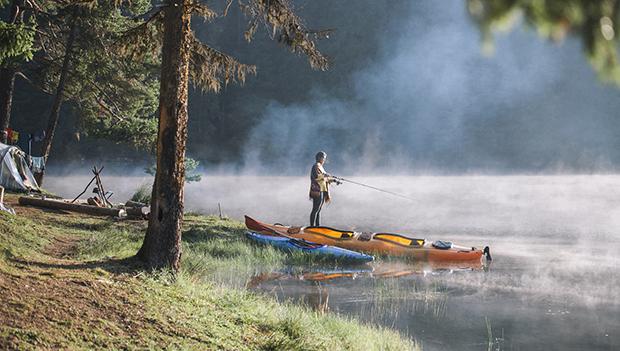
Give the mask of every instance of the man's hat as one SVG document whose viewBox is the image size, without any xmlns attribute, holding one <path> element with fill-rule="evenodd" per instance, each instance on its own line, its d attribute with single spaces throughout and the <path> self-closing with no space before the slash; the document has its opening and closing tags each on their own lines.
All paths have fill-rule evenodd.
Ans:
<svg viewBox="0 0 620 351">
<path fill-rule="evenodd" d="M 322 151 L 319 151 L 315 156 L 316 161 L 318 161 L 322 159 L 325 159 L 327 156 L 326 152 Z"/>
</svg>

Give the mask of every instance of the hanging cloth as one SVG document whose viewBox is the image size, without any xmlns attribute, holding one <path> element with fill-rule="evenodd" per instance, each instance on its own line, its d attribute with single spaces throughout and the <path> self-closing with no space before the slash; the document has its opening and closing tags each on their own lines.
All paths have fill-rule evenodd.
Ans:
<svg viewBox="0 0 620 351">
<path fill-rule="evenodd" d="M 31 171 L 34 173 L 40 173 L 44 171 L 45 167 L 45 162 L 44 157 L 31 157 Z"/>
<path fill-rule="evenodd" d="M 11 144 L 13 136 L 13 130 L 10 128 L 6 128 L 4 132 L 5 132 L 7 144 Z"/>
</svg>

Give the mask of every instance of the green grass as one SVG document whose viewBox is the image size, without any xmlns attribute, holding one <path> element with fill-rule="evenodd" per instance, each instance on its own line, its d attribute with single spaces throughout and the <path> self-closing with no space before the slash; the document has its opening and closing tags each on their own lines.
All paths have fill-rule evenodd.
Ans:
<svg viewBox="0 0 620 351">
<path fill-rule="evenodd" d="M 0 273 L 27 269 L 9 259 L 14 257 L 45 263 L 57 261 L 46 254 L 46 248 L 58 238 L 69 238 L 75 242 L 69 262 L 74 268 L 63 270 L 49 266 L 28 266 L 28 271 L 18 272 L 34 279 L 59 279 L 61 285 L 78 280 L 85 286 L 105 286 L 107 290 L 94 290 L 85 297 L 95 294 L 101 298 L 93 303 L 107 306 L 96 320 L 81 320 L 76 315 L 56 316 L 54 321 L 46 321 L 47 328 L 15 328 L 0 321 L 0 341 L 9 340 L 18 348 L 112 349 L 125 348 L 169 349 L 276 350 L 411 350 L 419 347 L 393 331 L 362 324 L 355 320 L 331 314 L 321 314 L 291 303 L 280 303 L 242 288 L 249 277 L 260 271 L 277 269 L 291 263 L 322 264 L 311 257 L 291 255 L 266 247 L 254 245 L 244 237 L 244 225 L 236 221 L 188 214 L 184 224 L 182 270 L 174 280 L 165 272 L 149 273 L 130 268 L 130 273 L 119 273 L 116 269 L 139 249 L 146 227 L 146 222 L 116 222 L 109 219 L 67 215 L 31 210 L 28 216 L 12 216 L 0 214 Z M 114 306 L 127 309 L 126 315 L 139 314 L 149 323 L 142 323 L 133 337 L 124 336 L 127 332 L 123 322 L 106 314 Z M 25 296 L 21 299 L 27 310 L 37 309 L 38 302 Z M 118 294 L 126 297 L 118 301 L 111 301 Z"/>
<path fill-rule="evenodd" d="M 49 242 L 49 236 L 52 230 L 43 227 L 39 228 L 36 223 L 28 219 L 8 214 L 4 212 L 0 212 L 0 246 L 3 256 L 3 262 L 7 257 L 30 256 L 34 255 L 42 250 L 45 245 Z"/>
<path fill-rule="evenodd" d="M 254 243 L 245 237 L 246 227 L 240 222 L 228 219 L 221 219 L 215 216 L 205 216 L 190 214 L 185 217 L 183 236 L 182 272 L 187 278 L 197 282 L 202 281 L 224 283 L 228 286 L 240 288 L 253 276 L 260 272 L 271 271 L 291 265 L 307 268 L 329 266 L 333 269 L 348 263 L 300 252 L 286 253 L 269 246 L 265 246 Z M 86 232 L 86 239 L 79 245 L 78 257 L 85 259 L 99 259 L 108 257 L 125 258 L 134 254 L 140 247 L 144 234 L 145 227 L 136 227 L 126 226 L 119 229 L 117 224 L 114 228 L 102 227 L 97 231 Z M 80 223 L 77 227 L 96 226 L 99 224 Z"/>
<path fill-rule="evenodd" d="M 192 331 L 191 337 L 180 342 L 175 342 L 168 346 L 181 349 L 192 346 L 197 337 L 213 349 L 246 350 L 258 349 L 263 350 L 408 350 L 413 348 L 413 344 L 403 341 L 398 334 L 384 329 L 373 328 L 362 325 L 355 321 L 336 316 L 322 315 L 291 304 L 282 304 L 245 291 L 206 284 L 198 284 L 182 276 L 163 290 L 160 286 L 163 278 L 149 278 L 147 284 L 148 298 L 160 305 L 174 299 L 175 303 L 161 315 L 162 309 L 150 310 L 161 319 L 172 319 L 181 327 Z"/>
</svg>

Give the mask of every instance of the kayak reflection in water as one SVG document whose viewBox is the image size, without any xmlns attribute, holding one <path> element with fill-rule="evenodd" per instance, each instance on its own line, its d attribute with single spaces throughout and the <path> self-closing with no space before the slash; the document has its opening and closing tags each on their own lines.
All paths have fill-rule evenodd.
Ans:
<svg viewBox="0 0 620 351">
<path fill-rule="evenodd" d="M 310 226 L 320 226 L 320 212 L 324 203 L 330 201 L 329 184 L 333 183 L 340 184 L 338 180 L 334 178 L 326 172 L 323 166 L 327 158 L 327 154 L 321 150 L 315 157 L 316 163 L 312 166 L 310 177 L 311 183 L 309 195 L 310 199 L 314 202 L 310 216 Z"/>
</svg>

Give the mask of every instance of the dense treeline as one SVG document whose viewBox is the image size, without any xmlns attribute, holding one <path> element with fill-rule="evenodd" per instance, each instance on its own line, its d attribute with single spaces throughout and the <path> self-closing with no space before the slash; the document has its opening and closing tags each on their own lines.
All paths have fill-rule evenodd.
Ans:
<svg viewBox="0 0 620 351">
<path fill-rule="evenodd" d="M 2 55 L 0 78 L 0 125 L 2 142 L 11 133 L 11 141 L 28 150 L 34 156 L 42 156 L 45 162 L 60 149 L 51 147 L 59 142 L 56 136 L 58 125 L 70 126 L 74 140 L 80 140 L 80 133 L 119 142 L 125 142 L 145 150 L 151 149 L 155 139 L 159 57 L 157 52 L 149 52 L 137 61 L 124 45 L 128 34 L 143 22 L 142 14 L 152 5 L 148 0 L 115 3 L 107 1 L 71 2 L 10 0 L 5 3 L 9 15 L 0 32 L 2 36 L 11 36 L 16 39 L 9 42 L 6 52 L 19 54 Z M 45 168 L 35 175 L 42 183 Z M 61 143 L 67 137 L 59 133 Z M 15 31 L 28 34 L 14 36 Z"/>
<path fill-rule="evenodd" d="M 249 133 L 259 120 L 265 107 L 274 101 L 288 103 L 304 101 L 316 90 L 337 92 L 348 89 L 346 78 L 380 53 L 380 37 L 394 33 L 387 33 L 389 21 L 397 20 L 396 16 L 409 6 L 407 1 L 397 1 L 392 4 L 393 12 L 382 11 L 384 5 L 367 0 L 360 7 L 356 1 L 331 2 L 321 1 L 294 1 L 304 19 L 317 28 L 335 29 L 330 39 L 319 44 L 329 54 L 333 65 L 328 73 L 314 72 L 302 58 L 277 49 L 281 44 L 272 41 L 266 33 L 258 32 L 254 41 L 248 45 L 243 38 L 245 18 L 237 6 L 230 6 L 228 16 L 216 19 L 210 23 L 195 20 L 193 27 L 200 38 L 205 38 L 214 47 L 237 57 L 240 61 L 258 66 L 257 77 L 248 77 L 244 86 L 228 85 L 218 94 L 207 93 L 191 88 L 189 108 L 190 120 L 188 154 L 205 164 L 227 163 L 239 161 Z M 122 130 L 108 130 L 105 140 L 92 135 L 83 123 L 83 112 L 70 102 L 63 105 L 59 127 L 54 142 L 55 162 L 82 161 L 89 165 L 93 160 L 105 160 L 109 163 L 128 161 L 140 161 L 153 156 L 142 149 L 137 149 L 126 143 L 119 144 L 108 139 L 122 139 Z M 12 126 L 17 130 L 33 132 L 44 128 L 53 97 L 34 88 L 18 76 L 14 98 Z M 38 150 L 39 144 L 34 142 L 32 150 Z M 330 11 L 324 11 L 329 2 Z M 145 165 L 150 165 L 152 161 L 144 161 Z"/>
<path fill-rule="evenodd" d="M 190 84 L 201 91 L 218 93 L 229 84 L 243 84 L 248 76 L 256 73 L 256 66 L 245 64 L 201 39 L 192 28 L 192 18 L 210 22 L 219 17 L 226 17 L 232 2 L 222 2 L 224 8 L 219 11 L 204 3 L 187 0 L 170 0 L 162 2 L 138 1 L 103 1 L 99 0 L 39 3 L 33 0 L 11 0 L 0 5 L 10 7 L 10 16 L 0 29 L 0 37 L 24 32 L 29 34 L 5 45 L 0 75 L 1 111 L 2 141 L 16 144 L 20 133 L 30 143 L 35 135 L 40 135 L 43 162 L 48 161 L 64 100 L 71 101 L 78 110 L 78 121 L 73 128 L 111 140 L 128 142 L 135 146 L 156 151 L 156 163 L 148 228 L 143 244 L 136 256 L 150 269 L 168 268 L 175 272 L 179 270 L 181 251 L 181 229 L 184 211 L 184 184 L 186 180 L 186 149 L 188 134 L 188 105 Z M 271 39 L 277 41 L 294 54 L 305 57 L 312 69 L 325 71 L 329 66 L 329 59 L 317 48 L 316 41 L 327 38 L 331 30 L 309 29 L 288 0 L 248 0 L 237 2 L 247 22 L 242 32 L 246 42 L 252 42 L 259 28 L 266 29 Z M 35 88 L 54 97 L 44 133 L 21 131 L 9 128 L 15 77 L 19 74 Z M 45 173 L 45 167 L 39 167 L 35 174 L 40 185 Z M 156 139 L 149 126 L 153 126 L 156 119 Z M 30 25 L 26 29 L 20 25 L 27 21 Z M 25 73 L 37 78 L 31 80 Z M 155 72 L 159 72 L 159 79 L 155 78 Z M 158 107 L 154 111 L 155 97 Z"/>
<path fill-rule="evenodd" d="M 324 97 L 334 97 L 341 100 L 354 95 L 351 77 L 374 61 L 383 59 L 385 45 L 397 40 L 403 33 L 397 30 L 399 23 L 415 15 L 418 23 L 440 22 L 446 19 L 435 19 L 417 8 L 425 6 L 402 0 L 390 2 L 389 12 L 384 3 L 369 1 L 340 1 L 333 3 L 318 1 L 293 1 L 305 20 L 318 28 L 335 28 L 332 38 L 319 44 L 333 58 L 330 72 L 312 72 L 302 58 L 288 55 L 280 49 L 267 54 L 267 50 L 281 45 L 271 41 L 266 33 L 260 33 L 249 46 L 245 42 L 242 33 L 245 23 L 240 10 L 232 5 L 227 16 L 210 23 L 195 21 L 193 26 L 199 37 L 204 38 L 214 47 L 233 54 L 242 62 L 258 65 L 258 77 L 249 77 L 244 87 L 229 85 L 219 94 L 207 94 L 190 89 L 190 120 L 188 154 L 205 164 L 226 164 L 242 162 L 243 152 L 263 145 L 248 145 L 248 136 L 264 115 L 265 108 L 273 103 L 291 104 L 309 102 L 317 91 Z M 588 128 L 574 127 L 575 132 L 563 131 L 577 125 L 582 118 L 577 111 L 567 115 L 561 100 L 572 94 L 556 90 L 555 95 L 527 102 L 533 112 L 524 111 L 525 107 L 512 108 L 502 120 L 505 111 L 482 110 L 479 117 L 463 126 L 464 142 L 441 148 L 441 130 L 420 131 L 409 138 L 413 149 L 391 150 L 379 142 L 379 153 L 391 155 L 405 152 L 407 156 L 447 169 L 490 168 L 508 171 L 554 169 L 556 163 L 575 170 L 588 170 L 599 156 L 609 158 L 610 167 L 620 162 L 620 155 L 610 150 L 617 149 L 611 141 L 599 143 L 575 131 L 595 129 L 600 124 L 615 125 L 612 117 L 605 119 L 604 110 L 614 110 L 612 102 L 609 107 L 599 104 Z M 596 72 L 605 80 L 615 80 L 617 63 L 614 50 L 618 37 L 615 28 L 618 7 L 606 1 L 492 1 L 473 0 L 462 2 L 457 10 L 480 27 L 484 41 L 489 44 L 492 31 L 516 28 L 524 23 L 543 36 L 559 42 L 572 36 L 578 39 Z M 94 160 L 103 160 L 107 163 L 142 160 L 150 155 L 144 151 L 91 137 L 78 128 L 81 115 L 73 104 L 63 104 L 62 117 L 54 147 L 62 161 L 83 160 L 89 165 Z M 42 129 L 51 104 L 51 97 L 34 90 L 18 76 L 13 108 L 15 129 Z M 339 151 L 359 148 L 364 136 L 358 131 L 326 130 L 329 140 L 341 135 L 345 143 L 339 145 Z M 567 132 L 573 143 L 558 149 L 546 145 L 543 130 L 549 130 L 549 138 L 563 137 Z M 583 57 L 576 57 L 557 69 L 588 71 Z M 598 87 L 596 93 L 609 102 L 613 93 Z M 525 144 L 518 141 L 525 133 L 530 137 L 534 134 L 530 143 Z M 469 45 L 476 50 L 481 50 L 475 39 Z M 430 135 L 427 139 L 420 138 L 421 132 Z M 501 157 L 509 167 L 500 163 L 496 157 Z M 106 136 L 123 136 L 113 131 Z M 411 39 L 414 44 L 425 38 Z M 441 121 L 442 115 L 435 115 L 436 120 Z M 464 156 L 453 150 L 462 150 Z"/>
</svg>

